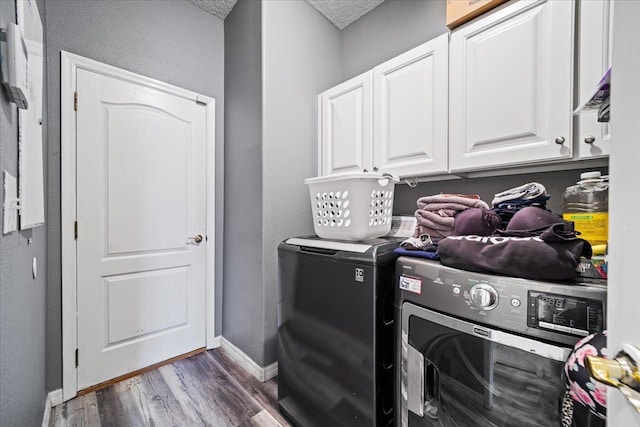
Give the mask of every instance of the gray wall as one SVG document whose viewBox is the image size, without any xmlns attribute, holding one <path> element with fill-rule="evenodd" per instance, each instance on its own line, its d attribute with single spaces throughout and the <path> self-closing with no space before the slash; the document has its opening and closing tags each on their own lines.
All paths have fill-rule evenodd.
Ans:
<svg viewBox="0 0 640 427">
<path fill-rule="evenodd" d="M 420 197 L 442 193 L 461 194 L 478 194 L 481 199 L 490 205 L 495 194 L 514 187 L 530 182 L 538 182 L 544 185 L 550 197 L 547 203 L 548 208 L 557 214 L 562 214 L 562 195 L 566 187 L 573 185 L 579 180 L 581 172 L 595 170 L 601 171 L 603 175 L 608 174 L 608 168 L 590 168 L 586 169 L 549 172 L 466 179 L 420 183 L 414 189 L 405 184 L 397 185 L 395 190 L 394 209 L 394 214 L 412 215 L 417 208 L 416 201 Z"/>
<path fill-rule="evenodd" d="M 274 0 L 263 2 L 240 0 L 225 21 L 226 65 L 225 95 L 226 193 L 225 276 L 223 336 L 263 367 L 276 361 L 277 313 L 277 245 L 284 238 L 313 232 L 307 189 L 303 183 L 303 179 L 316 175 L 317 168 L 316 99 L 318 93 L 341 80 L 340 32 L 307 3 L 302 1 Z"/>
<path fill-rule="evenodd" d="M 342 32 L 342 45 L 343 81 L 362 73 L 387 60 L 436 37 L 448 31 L 445 22 L 446 0 L 387 0 L 358 20 L 345 28 Z"/>
<path fill-rule="evenodd" d="M 64 50 L 147 76 L 212 97 L 216 99 L 216 208 L 217 212 L 216 241 L 216 318 L 217 334 L 221 332 L 222 296 L 222 255 L 224 160 L 223 140 L 224 94 L 224 30 L 222 21 L 183 0 L 148 1 L 72 0 L 48 0 L 46 4 L 47 29 L 46 33 L 48 69 L 49 147 L 48 156 L 48 196 L 49 202 L 47 220 L 48 238 L 47 353 L 47 385 L 50 390 L 60 388 L 62 384 L 61 325 L 61 228 L 60 207 L 60 51 Z"/>
<path fill-rule="evenodd" d="M 263 362 L 263 315 L 262 298 L 263 294 L 262 265 L 262 119 L 261 2 L 250 0 L 239 0 L 224 22 L 225 47 L 225 207 L 223 323 L 222 335 L 241 349 L 257 363 Z"/>
<path fill-rule="evenodd" d="M 263 253 L 265 353 L 265 365 L 276 361 L 277 303 L 277 245 L 287 237 L 313 234 L 313 228 L 308 189 L 303 180 L 317 175 L 317 94 L 341 81 L 340 31 L 305 1 L 270 0 L 263 3 L 263 106 Z"/>
<path fill-rule="evenodd" d="M 5 235 L 0 235 L 0 426 L 36 426 L 41 424 L 46 396 L 46 329 L 45 325 L 46 301 L 46 251 L 47 227 L 41 226 L 27 231 L 18 231 Z M 17 107 L 9 102 L 4 90 L 0 88 L 0 170 L 5 170 L 18 178 Z M 5 28 L 8 22 L 16 22 L 14 2 L 0 0 L 0 27 Z M 34 279 L 31 272 L 31 263 L 35 256 L 38 263 L 38 278 Z M 42 16 L 44 4 L 37 2 Z M 43 136 L 43 148 L 46 152 L 46 135 Z M 46 127 L 46 111 L 43 111 L 44 127 Z M 2 213 L 0 208 L 0 225 L 2 222 Z"/>
</svg>

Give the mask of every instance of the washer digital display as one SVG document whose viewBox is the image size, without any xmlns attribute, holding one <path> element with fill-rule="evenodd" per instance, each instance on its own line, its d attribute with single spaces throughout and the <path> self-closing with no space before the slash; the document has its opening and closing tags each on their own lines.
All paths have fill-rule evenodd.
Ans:
<svg viewBox="0 0 640 427">
<path fill-rule="evenodd" d="M 552 330 L 563 333 L 580 336 L 586 336 L 593 333 L 602 331 L 604 322 L 603 315 L 603 305 L 601 301 L 585 299 L 541 292 L 529 291 L 528 326 L 543 329 Z"/>
</svg>

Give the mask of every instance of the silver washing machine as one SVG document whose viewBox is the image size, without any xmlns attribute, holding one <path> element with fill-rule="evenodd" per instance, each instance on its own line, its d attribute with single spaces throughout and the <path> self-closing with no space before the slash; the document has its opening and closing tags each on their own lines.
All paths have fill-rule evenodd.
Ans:
<svg viewBox="0 0 640 427">
<path fill-rule="evenodd" d="M 396 263 L 395 283 L 396 289 L 395 305 L 397 334 L 396 407 L 396 422 L 398 426 L 431 426 L 454 427 L 504 426 L 531 427 L 560 425 L 560 403 L 565 390 L 563 372 L 564 364 L 572 348 L 581 338 L 605 328 L 606 287 L 601 285 L 550 283 L 464 271 L 444 266 L 438 262 L 400 256 Z"/>
</svg>

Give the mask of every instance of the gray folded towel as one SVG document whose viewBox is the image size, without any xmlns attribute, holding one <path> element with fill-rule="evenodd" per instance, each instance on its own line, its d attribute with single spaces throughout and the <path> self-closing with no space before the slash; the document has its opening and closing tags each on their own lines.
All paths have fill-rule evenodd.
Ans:
<svg viewBox="0 0 640 427">
<path fill-rule="evenodd" d="M 501 203 L 512 200 L 519 199 L 534 199 L 539 196 L 547 194 L 546 189 L 542 184 L 535 182 L 531 182 L 526 184 L 495 194 L 492 203 L 494 207 Z"/>
</svg>

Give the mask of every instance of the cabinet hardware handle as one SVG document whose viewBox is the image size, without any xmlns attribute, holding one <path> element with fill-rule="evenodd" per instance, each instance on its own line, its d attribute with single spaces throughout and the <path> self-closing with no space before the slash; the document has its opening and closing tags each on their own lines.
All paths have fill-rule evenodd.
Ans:
<svg viewBox="0 0 640 427">
<path fill-rule="evenodd" d="M 565 142 L 565 138 L 561 136 L 560 137 L 556 137 L 555 139 L 555 143 L 561 145 Z"/>
<path fill-rule="evenodd" d="M 369 171 L 365 168 L 364 170 L 363 168 L 363 172 L 367 172 Z"/>
<path fill-rule="evenodd" d="M 585 138 L 584 141 L 587 144 L 593 144 L 595 142 L 596 138 L 593 136 L 589 136 Z"/>
<path fill-rule="evenodd" d="M 378 167 L 374 166 L 373 171 L 376 172 L 378 171 Z"/>
</svg>

